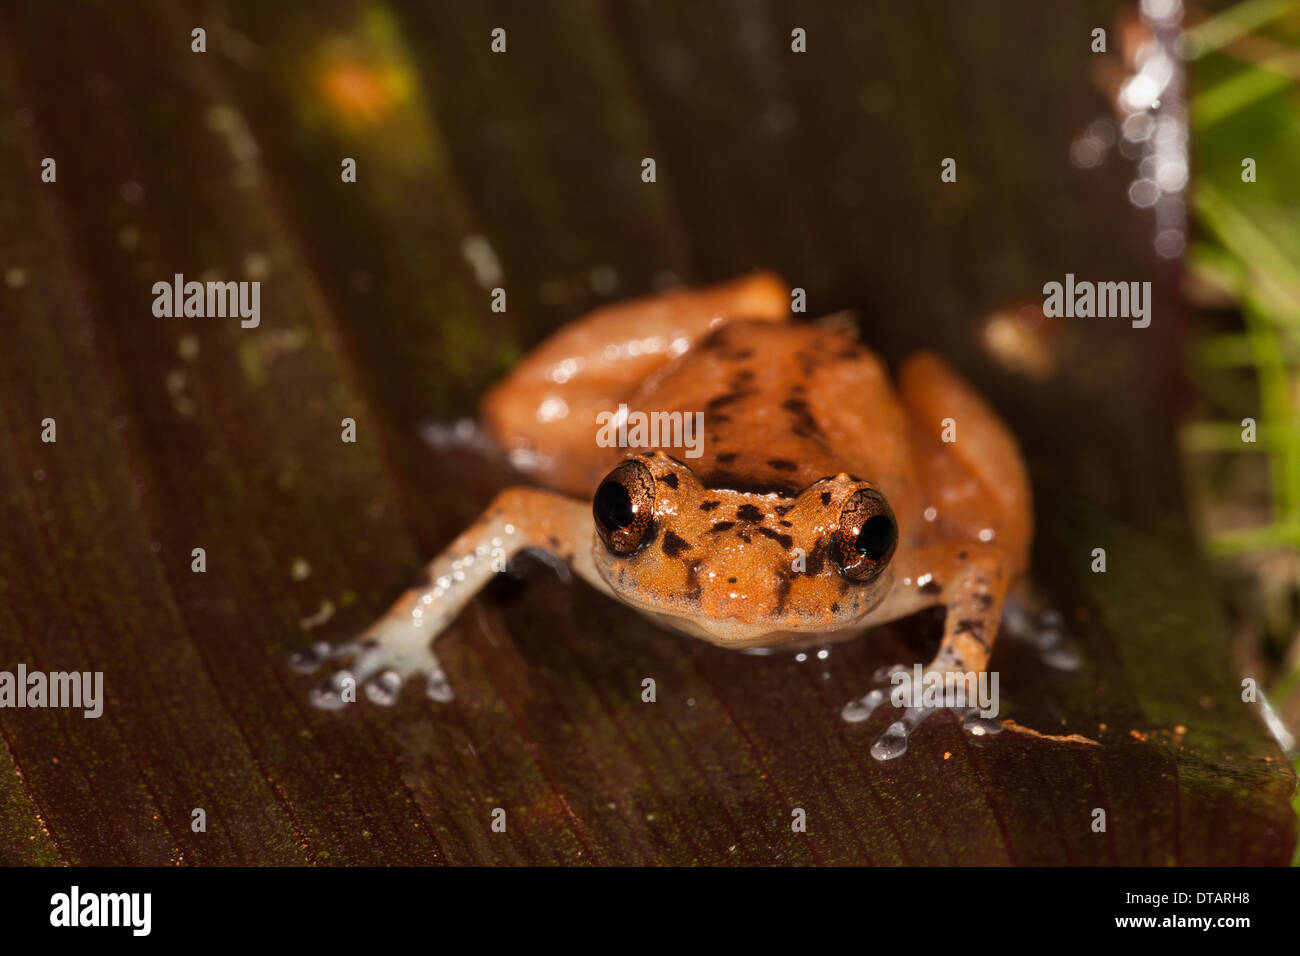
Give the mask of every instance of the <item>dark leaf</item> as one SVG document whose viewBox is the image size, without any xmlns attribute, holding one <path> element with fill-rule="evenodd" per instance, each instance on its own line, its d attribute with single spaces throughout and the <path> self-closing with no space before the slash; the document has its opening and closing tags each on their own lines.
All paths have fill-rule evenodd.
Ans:
<svg viewBox="0 0 1300 956">
<path fill-rule="evenodd" d="M 1079 171 L 1066 155 L 1073 137 L 1109 107 L 1090 82 L 1089 29 L 1108 20 L 1112 4 L 822 4 L 602 3 L 228 3 L 189 16 L 159 0 L 143 4 L 21 4 L 0 39 L 0 227 L 6 283 L 0 290 L 0 669 L 104 670 L 106 707 L 97 721 L 68 710 L 0 711 L 0 860 L 9 863 L 980 863 L 1283 864 L 1295 843 L 1292 770 L 1241 690 L 1185 517 L 1172 430 L 1179 389 L 1177 269 L 1151 252 L 1152 221 L 1125 199 L 1130 161 Z M 1031 460 L 1039 526 L 1031 577 L 1065 621 L 1083 664 L 1072 674 L 1047 668 L 1026 644 L 1003 640 L 994 655 L 1008 717 L 1033 732 L 1094 740 L 1072 743 L 1012 730 L 975 740 L 945 714 L 922 726 L 904 758 L 878 764 L 867 751 L 889 717 L 849 726 L 838 715 L 881 664 L 922 659 L 938 636 L 933 618 L 912 619 L 808 661 L 735 655 L 659 631 L 630 611 L 542 569 L 485 591 L 439 644 L 458 699 L 437 706 L 410 688 L 396 708 L 317 712 L 285 657 L 308 639 L 344 639 L 368 624 L 511 476 L 483 457 L 425 447 L 418 426 L 470 414 L 481 391 L 546 332 L 592 307 L 675 279 L 697 285 L 757 268 L 771 268 L 807 290 L 812 314 L 857 309 L 866 340 L 893 361 L 922 345 L 949 355 L 1010 420 Z M 1037 383 L 996 366 L 981 345 L 982 315 L 1065 275 L 1155 282 L 1152 327 L 1083 319 L 1059 329 L 1056 375 Z M 263 279 L 262 323 L 154 317 L 151 285 L 174 276 Z M 476 235 L 491 243 L 505 278 L 483 282 L 473 266 Z M 508 312 L 489 311 L 489 287 L 508 288 Z M 789 53 L 791 27 L 808 30 L 809 53 Z M 508 809 L 509 835 L 489 832 L 492 808 Z M 508 28 L 508 54 L 488 52 L 494 26 Z M 939 164 L 958 157 L 959 183 L 941 184 Z M 657 679 L 659 703 L 640 702 L 642 677 Z M 1093 547 L 1107 548 L 1108 573 L 1088 570 Z M 44 156 L 57 158 L 58 183 L 39 182 Z M 342 158 L 357 159 L 358 183 L 340 183 Z M 209 52 L 191 53 L 190 29 L 202 24 Z M 357 420 L 358 444 L 338 440 L 345 417 Z M 645 156 L 657 158 L 658 183 L 639 180 Z M 808 811 L 808 833 L 790 832 L 794 807 Z M 57 419 L 58 443 L 40 442 L 45 417 Z M 193 808 L 207 810 L 207 833 L 190 832 Z M 191 572 L 191 549 L 202 547 L 207 572 Z M 1090 829 L 1096 807 L 1107 811 L 1107 832 Z"/>
</svg>

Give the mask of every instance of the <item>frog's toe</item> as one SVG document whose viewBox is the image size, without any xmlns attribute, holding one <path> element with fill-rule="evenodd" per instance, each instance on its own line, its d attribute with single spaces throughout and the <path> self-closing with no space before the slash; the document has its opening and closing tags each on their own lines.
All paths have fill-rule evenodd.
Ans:
<svg viewBox="0 0 1300 956">
<path fill-rule="evenodd" d="M 290 653 L 288 663 L 291 669 L 300 674 L 310 674 L 317 671 L 328 654 L 329 645 L 325 642 L 317 642 L 311 645 L 298 649 Z"/>
<path fill-rule="evenodd" d="M 867 720 L 888 697 L 888 691 L 881 687 L 877 687 L 866 694 L 847 703 L 841 710 L 841 718 L 848 722 L 855 723 Z M 890 685 L 893 673 L 908 669 L 906 665 L 899 663 L 882 667 L 873 672 L 872 683 L 882 685 Z"/>
<path fill-rule="evenodd" d="M 348 670 L 340 670 L 312 688 L 309 694 L 309 701 L 317 708 L 327 710 L 336 710 L 355 700 L 355 678 Z"/>
<path fill-rule="evenodd" d="M 883 761 L 896 758 L 906 753 L 910 737 L 917 728 L 931 716 L 942 711 L 951 711 L 960 723 L 964 731 L 974 736 L 984 736 L 996 733 L 1002 728 L 993 720 L 982 716 L 979 708 L 968 706 L 929 706 L 919 704 L 898 708 L 901 712 L 874 742 L 870 752 L 875 759 Z M 895 706 L 891 700 L 891 686 L 894 672 L 909 669 L 901 664 L 879 668 L 873 675 L 873 682 L 879 685 L 860 698 L 850 701 L 841 709 L 841 718 L 847 722 L 856 723 L 867 721 L 884 705 Z"/>
<path fill-rule="evenodd" d="M 973 707 L 910 706 L 903 709 L 903 714 L 899 719 L 891 723 L 871 747 L 871 754 L 875 759 L 883 761 L 893 759 L 906 753 L 911 735 L 922 723 L 935 714 L 945 711 L 951 712 L 960 723 L 963 731 L 973 736 L 982 737 L 1000 732 L 1001 728 L 997 722 L 981 715 L 979 709 Z"/>
<path fill-rule="evenodd" d="M 1081 662 L 1079 653 L 1065 634 L 1063 616 L 1057 611 L 1048 609 L 1038 616 L 1035 629 L 1032 635 L 1032 642 L 1039 654 L 1039 659 L 1044 665 L 1053 669 L 1070 672 L 1079 669 Z"/>
<path fill-rule="evenodd" d="M 999 633 L 1019 640 L 1033 647 L 1043 665 L 1052 669 L 1069 672 L 1077 670 L 1081 664 L 1079 652 L 1067 634 L 1063 615 L 1053 608 L 1037 609 L 1037 602 L 1023 593 L 1012 593 L 1005 600 Z"/>
<path fill-rule="evenodd" d="M 872 745 L 870 752 L 873 758 L 882 761 L 897 758 L 907 752 L 910 735 L 928 718 L 945 707 L 902 707 L 902 715 L 890 724 Z M 867 720 L 888 699 L 884 689 L 875 689 L 860 699 L 852 701 L 843 708 L 841 715 L 845 721 L 857 723 Z"/>
<path fill-rule="evenodd" d="M 291 669 L 302 674 L 311 674 L 318 670 L 325 661 L 350 656 L 357 650 L 355 644 L 333 645 L 325 641 L 318 641 L 289 653 L 288 663 Z"/>
<path fill-rule="evenodd" d="M 392 669 L 383 671 L 366 682 L 364 688 L 367 699 L 378 706 L 394 706 L 398 701 L 403 681 L 400 675 Z"/>
<path fill-rule="evenodd" d="M 872 746 L 870 752 L 873 758 L 882 761 L 893 759 L 906 753 L 910 737 L 917 727 L 932 715 L 947 708 L 918 706 L 903 708 L 902 717 L 890 724 Z"/>
<path fill-rule="evenodd" d="M 880 689 L 875 689 L 862 697 L 851 701 L 842 708 L 841 715 L 842 719 L 851 723 L 866 721 L 885 700 L 885 692 Z"/>
</svg>

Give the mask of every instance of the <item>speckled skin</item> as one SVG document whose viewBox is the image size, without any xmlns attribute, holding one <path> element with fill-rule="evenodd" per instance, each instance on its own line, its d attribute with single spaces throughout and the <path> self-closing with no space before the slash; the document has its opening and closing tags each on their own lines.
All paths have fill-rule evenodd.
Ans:
<svg viewBox="0 0 1300 956">
<path fill-rule="evenodd" d="M 986 666 L 1007 588 L 1024 569 L 1031 532 L 1031 505 L 1025 469 L 1012 436 L 983 401 L 941 359 L 923 352 L 903 363 L 896 389 L 879 359 L 848 335 L 826 327 L 789 322 L 787 288 L 772 277 L 759 275 L 722 286 L 632 301 L 595 312 L 547 339 L 484 398 L 485 429 L 531 468 L 529 478 L 554 490 L 508 488 L 362 639 L 355 668 L 357 680 L 380 676 L 379 701 L 408 673 L 429 673 L 431 695 L 445 700 L 451 690 L 428 645 L 504 557 L 526 547 L 543 548 L 565 561 L 594 586 L 670 627 L 730 648 L 797 646 L 843 639 L 933 604 L 947 607 L 944 637 L 930 670 L 980 672 Z M 611 553 L 594 530 L 590 497 L 610 469 L 632 455 L 653 475 L 653 526 L 640 550 L 627 556 Z M 897 521 L 898 545 L 886 569 L 866 584 L 843 575 L 829 546 L 846 501 L 863 487 L 883 493 Z M 616 410 L 621 402 L 633 410 L 704 412 L 703 454 L 690 460 L 674 448 L 603 448 L 596 443 L 596 414 Z M 338 679 L 317 692 L 324 706 L 338 689 Z M 940 440 L 946 419 L 956 440 Z"/>
</svg>

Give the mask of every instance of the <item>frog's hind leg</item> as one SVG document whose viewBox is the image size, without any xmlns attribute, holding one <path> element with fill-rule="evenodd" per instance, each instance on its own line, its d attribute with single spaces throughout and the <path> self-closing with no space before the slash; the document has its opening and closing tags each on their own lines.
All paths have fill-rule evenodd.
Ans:
<svg viewBox="0 0 1300 956">
<path fill-rule="evenodd" d="M 578 540 L 579 530 L 590 527 L 589 505 L 545 491 L 517 486 L 501 492 L 479 519 L 428 564 L 420 581 L 401 595 L 391 608 L 357 639 L 335 646 L 315 645 L 292 656 L 290 665 L 300 672 L 312 672 L 327 659 L 351 660 L 349 668 L 341 670 L 312 690 L 311 701 L 323 709 L 336 709 L 356 700 L 356 689 L 362 685 L 370 701 L 388 706 L 396 702 L 403 680 L 420 674 L 426 678 L 426 695 L 441 702 L 452 699 L 452 688 L 431 646 L 467 603 L 497 573 L 504 570 L 512 556 L 527 548 L 539 549 L 567 563 L 598 588 L 605 587 L 592 563 L 589 539 Z"/>
<path fill-rule="evenodd" d="M 906 359 L 898 375 L 900 397 L 923 434 L 949 451 L 982 486 L 994 514 L 978 514 L 978 521 L 991 527 L 997 541 L 1012 559 L 1013 573 L 1024 569 L 1032 530 L 1032 502 L 1028 477 L 1017 443 L 1007 427 L 985 401 L 942 359 L 930 352 L 919 352 Z M 942 438 L 950 426 L 952 441 L 942 442 Z"/>
<path fill-rule="evenodd" d="M 789 318 L 789 290 L 772 275 L 760 274 L 699 290 L 680 290 L 608 306 L 566 325 L 531 351 L 482 401 L 481 414 L 486 429 L 535 480 L 572 495 L 591 494 L 607 461 L 605 450 L 596 446 L 597 413 L 617 411 L 620 403 L 657 370 L 684 353 L 719 324 L 736 319 L 779 321 Z"/>
<path fill-rule="evenodd" d="M 982 399 L 947 364 L 933 354 L 923 352 L 910 357 L 899 375 L 901 396 L 923 434 L 940 436 L 944 419 L 953 419 L 956 440 L 944 446 L 979 482 L 997 513 L 995 521 L 977 523 L 988 524 L 1006 557 L 1004 570 L 1014 577 L 1025 568 L 1032 526 L 1032 505 L 1028 479 L 1019 450 L 1008 429 Z M 1012 582 L 1006 594 L 1002 627 L 1032 644 L 1044 665 L 1061 670 L 1072 670 L 1080 666 L 1077 652 L 1065 637 L 1063 620 L 1059 612 L 1038 606 L 1023 578 Z M 971 525 L 970 530 L 978 535 L 984 528 Z M 999 622 L 992 620 L 989 635 Z"/>
</svg>

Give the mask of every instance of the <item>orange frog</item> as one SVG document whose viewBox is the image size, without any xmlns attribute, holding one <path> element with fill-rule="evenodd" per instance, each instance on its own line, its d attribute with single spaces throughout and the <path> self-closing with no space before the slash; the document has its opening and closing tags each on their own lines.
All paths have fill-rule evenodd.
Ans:
<svg viewBox="0 0 1300 956">
<path fill-rule="evenodd" d="M 405 677 L 424 675 L 430 698 L 447 702 L 453 692 L 431 646 L 472 596 L 520 549 L 541 549 L 568 564 L 591 585 L 663 625 L 729 649 L 796 648 L 842 640 L 927 607 L 946 607 L 943 641 L 925 672 L 979 674 L 986 668 L 1008 589 L 1025 568 L 1032 523 L 1027 472 L 1013 437 L 984 401 L 938 357 L 922 352 L 904 362 L 895 388 L 878 358 L 847 334 L 825 325 L 791 323 L 788 289 L 771 276 L 759 275 L 697 291 L 678 291 L 603 308 L 557 331 L 488 393 L 481 408 L 485 429 L 548 490 L 514 486 L 501 492 L 478 520 L 429 565 L 423 578 L 356 641 L 332 649 L 323 644 L 296 656 L 296 666 L 309 671 L 327 656 L 352 662 L 312 692 L 317 706 L 340 707 L 361 683 L 374 703 L 393 703 Z M 688 457 L 675 447 L 609 448 L 597 442 L 598 421 L 621 407 L 643 412 L 702 413 L 703 435 Z M 883 697 L 879 690 L 845 706 L 844 719 L 863 720 Z M 896 745 L 875 755 L 894 756 L 924 712 L 890 728 Z"/>
</svg>

